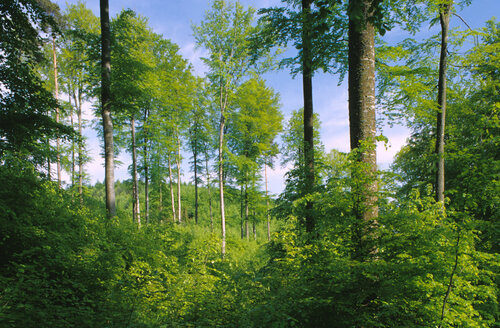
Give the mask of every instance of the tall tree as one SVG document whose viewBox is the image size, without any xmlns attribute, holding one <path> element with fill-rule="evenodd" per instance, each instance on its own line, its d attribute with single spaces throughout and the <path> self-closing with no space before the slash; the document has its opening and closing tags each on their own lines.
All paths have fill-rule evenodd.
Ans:
<svg viewBox="0 0 500 328">
<path fill-rule="evenodd" d="M 453 4 L 453 0 L 449 0 L 439 4 L 439 16 L 441 28 L 441 45 L 439 67 L 438 90 L 437 104 L 438 108 L 436 134 L 436 143 L 435 152 L 437 156 L 436 182 L 435 186 L 436 200 L 444 203 L 445 181 L 445 132 L 446 110 L 446 90 L 447 80 L 446 76 L 447 68 L 447 59 L 448 35 L 450 16 Z"/>
<path fill-rule="evenodd" d="M 47 33 L 50 27 L 57 29 L 55 22 L 37 2 L 25 0 L 15 2 L 11 1 L 1 2 L 0 11 L 2 18 L 0 22 L 0 83 L 3 87 L 0 95 L 0 156 L 3 164 L 15 163 L 11 159 L 17 159 L 36 168 L 40 165 L 44 165 L 48 158 L 54 159 L 54 151 L 47 142 L 71 133 L 71 129 L 56 123 L 49 115 L 57 105 L 54 99 L 41 80 L 36 68 L 42 61 L 42 39 L 39 31 L 34 27 L 41 27 L 42 31 Z"/>
<path fill-rule="evenodd" d="M 193 26 L 195 36 L 198 46 L 203 46 L 209 51 L 209 57 L 203 59 L 210 69 L 208 74 L 220 114 L 219 124 L 218 147 L 219 151 L 218 160 L 218 166 L 221 224 L 221 234 L 222 238 L 221 253 L 223 259 L 226 253 L 226 224 L 224 194 L 224 134 L 228 112 L 231 108 L 232 98 L 237 86 L 241 80 L 248 72 L 254 59 L 250 53 L 249 38 L 257 30 L 252 26 L 254 10 L 250 9 L 245 10 L 240 3 L 235 4 L 224 0 L 214 0 L 211 11 L 207 12 L 200 26 Z"/>
<path fill-rule="evenodd" d="M 302 73 L 303 95 L 303 141 L 304 145 L 303 149 L 304 163 L 302 175 L 304 180 L 303 197 L 313 193 L 315 184 L 314 151 L 313 94 L 312 79 L 315 71 L 320 69 L 324 71 L 341 73 L 342 78 L 344 74 L 346 55 L 345 37 L 346 27 L 340 12 L 340 7 L 336 1 L 326 3 L 321 1 L 303 0 L 301 2 L 289 0 L 281 0 L 288 6 L 261 9 L 259 13 L 264 15 L 261 20 L 265 27 L 262 33 L 255 38 L 255 43 L 260 44 L 255 48 L 268 47 L 293 43 L 299 54 L 293 58 L 286 58 L 280 62 L 280 66 L 287 66 L 291 68 L 293 74 Z M 306 231 L 311 232 L 315 225 L 312 200 L 309 196 L 306 201 L 304 216 Z"/>
<path fill-rule="evenodd" d="M 376 134 L 375 101 L 375 28 L 373 21 L 376 0 L 351 0 L 349 4 L 349 63 L 348 85 L 349 91 L 349 113 L 350 143 L 352 151 L 357 151 L 358 160 L 361 164 L 360 169 L 356 171 L 355 179 L 363 182 L 358 184 L 357 188 L 354 192 L 356 199 L 354 211 L 359 224 L 361 228 L 359 232 L 360 255 L 364 256 L 371 252 L 366 242 L 372 233 L 378 214 L 377 198 L 376 193 L 378 188 L 376 178 L 376 153 L 375 140 Z"/>
<path fill-rule="evenodd" d="M 106 205 L 106 209 L 109 217 L 114 217 L 116 214 L 116 209 L 114 183 L 114 155 L 113 132 L 113 126 L 111 114 L 111 41 L 109 13 L 109 0 L 100 0 L 101 41 L 101 112 L 104 136 L 105 175 Z"/>
</svg>

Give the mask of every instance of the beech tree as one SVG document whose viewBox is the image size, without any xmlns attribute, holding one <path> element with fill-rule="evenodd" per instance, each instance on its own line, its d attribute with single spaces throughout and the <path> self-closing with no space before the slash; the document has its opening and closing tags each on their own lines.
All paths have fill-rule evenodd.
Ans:
<svg viewBox="0 0 500 328">
<path fill-rule="evenodd" d="M 113 125 L 111 115 L 111 41 L 109 13 L 109 0 L 100 0 L 101 43 L 101 112 L 104 136 L 105 173 L 106 201 L 106 209 L 110 218 L 116 216 L 116 209 L 114 185 L 114 155 L 113 132 Z"/>
<path fill-rule="evenodd" d="M 226 252 L 226 224 L 224 200 L 224 132 L 227 118 L 230 113 L 234 93 L 242 78 L 248 73 L 255 58 L 251 56 L 249 37 L 257 32 L 256 28 L 252 25 L 254 13 L 253 9 L 244 10 L 241 4 L 229 2 L 224 0 L 214 0 L 211 11 L 207 12 L 200 26 L 193 27 L 197 45 L 205 47 L 209 51 L 209 56 L 203 59 L 209 68 L 208 77 L 220 115 L 218 137 L 218 171 L 220 202 L 221 226 L 221 233 L 222 239 L 221 252 L 223 259 Z"/>
<path fill-rule="evenodd" d="M 344 17 L 340 11 L 341 7 L 335 0 L 331 3 L 309 0 L 296 1 L 288 0 L 281 0 L 287 5 L 283 7 L 274 7 L 260 10 L 259 12 L 262 16 L 260 20 L 264 25 L 262 33 L 255 37 L 254 43 L 258 44 L 257 48 L 261 47 L 286 46 L 291 42 L 298 51 L 297 57 L 283 59 L 280 63 L 280 67 L 290 67 L 294 77 L 298 72 L 302 73 L 303 95 L 303 115 L 303 141 L 304 145 L 303 152 L 305 166 L 303 174 L 304 181 L 303 196 L 313 194 L 315 185 L 314 130 L 313 92 L 312 79 L 315 71 L 321 69 L 326 72 L 340 73 L 341 79 L 345 73 L 346 49 L 345 42 L 346 26 L 343 22 Z M 313 212 L 313 203 L 310 195 L 305 204 L 305 221 L 306 231 L 310 232 L 314 229 L 315 223 Z"/>
</svg>

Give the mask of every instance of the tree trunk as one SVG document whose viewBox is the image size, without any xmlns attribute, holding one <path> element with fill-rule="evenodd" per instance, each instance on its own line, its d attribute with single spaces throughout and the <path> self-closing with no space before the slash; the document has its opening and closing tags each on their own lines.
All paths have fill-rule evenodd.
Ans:
<svg viewBox="0 0 500 328">
<path fill-rule="evenodd" d="M 245 235 L 244 224 L 244 188 L 242 183 L 240 186 L 240 227 L 241 239 L 244 239 Z"/>
<path fill-rule="evenodd" d="M 369 20 L 369 14 L 373 0 L 360 0 L 354 3 L 359 6 L 362 17 L 350 17 L 349 24 L 349 52 L 348 56 L 349 74 L 348 80 L 349 88 L 349 113 L 351 150 L 357 149 L 359 153 L 360 170 L 355 171 L 354 176 L 357 186 L 354 191 L 355 197 L 354 211 L 360 227 L 357 232 L 360 244 L 358 249 L 360 257 L 369 256 L 373 251 L 368 241 L 374 230 L 378 213 L 377 199 L 376 164 L 376 152 L 375 143 L 376 131 L 375 108 L 375 51 L 374 44 L 375 28 Z"/>
<path fill-rule="evenodd" d="M 113 133 L 113 127 L 111 113 L 111 92 L 110 88 L 111 76 L 111 58 L 110 37 L 109 4 L 108 0 L 100 0 L 101 41 L 101 69 L 102 79 L 101 94 L 102 118 L 104 137 L 105 169 L 106 207 L 108 217 L 112 217 L 116 216 L 116 208 L 114 184 L 114 156 Z"/>
<path fill-rule="evenodd" d="M 267 164 L 265 164 L 265 188 L 266 206 L 267 224 L 267 237 L 269 242 L 271 240 L 270 227 L 270 221 L 269 204 L 268 187 L 267 168 Z"/>
<path fill-rule="evenodd" d="M 71 159 L 72 157 L 71 166 L 71 177 L 72 195 L 72 199 L 73 197 L 75 184 L 76 178 L 75 179 L 76 173 L 75 174 L 76 168 L 75 147 L 74 137 L 73 139 L 72 137 L 71 146 Z M 70 122 L 72 130 L 74 131 L 74 126 L 73 107 L 71 101 L 71 90 L 69 90 L 68 93 L 68 101 L 70 109 Z"/>
<path fill-rule="evenodd" d="M 182 224 L 181 199 L 181 167 L 180 169 L 181 163 L 181 146 L 180 137 L 181 136 L 177 135 L 178 151 L 177 156 L 176 154 L 177 175 L 177 188 L 178 208 L 178 222 Z"/>
<path fill-rule="evenodd" d="M 53 35 L 52 38 L 53 65 L 54 75 L 55 95 L 54 96 L 57 102 L 56 111 L 56 123 L 60 123 L 60 111 L 58 101 L 59 103 L 59 96 L 58 73 L 57 59 L 56 50 L 56 46 L 55 35 Z M 56 153 L 57 158 L 56 162 L 57 168 L 57 174 L 58 188 L 61 188 L 61 166 L 60 143 L 60 138 L 56 138 L 56 147 L 57 155 Z"/>
<path fill-rule="evenodd" d="M 441 49 L 439 67 L 438 94 L 438 107 L 435 152 L 437 156 L 436 185 L 436 196 L 435 194 L 436 201 L 444 203 L 445 181 L 445 161 L 444 157 L 445 145 L 445 128 L 446 106 L 446 88 L 447 80 L 446 76 L 447 66 L 447 55 L 448 33 L 451 8 L 454 1 L 451 0 L 447 3 L 440 5 L 441 42 Z"/>
<path fill-rule="evenodd" d="M 139 228 L 141 225 L 140 212 L 139 191 L 138 183 L 137 162 L 137 149 L 136 145 L 135 124 L 135 120 L 132 114 L 131 120 L 132 148 L 132 154 L 133 176 L 133 220 L 138 223 Z"/>
<path fill-rule="evenodd" d="M 313 125 L 313 109 L 312 86 L 312 55 L 310 11 L 311 4 L 311 0 L 302 0 L 303 27 L 302 32 L 302 53 L 303 87 L 304 109 L 304 162 L 305 194 L 311 194 L 314 190 L 314 148 Z M 310 232 L 314 229 L 315 223 L 313 215 L 313 204 L 310 200 L 306 202 L 306 215 L 305 219 L 306 231 Z"/>
<path fill-rule="evenodd" d="M 253 210 L 252 223 L 252 227 L 254 239 L 255 242 L 257 240 L 257 236 L 256 223 L 256 216 L 255 209 Z"/>
<path fill-rule="evenodd" d="M 149 173 L 148 150 L 148 144 L 147 123 L 149 114 L 149 110 L 147 108 L 144 115 L 144 128 L 143 126 L 144 132 L 144 148 L 143 146 L 144 152 L 144 169 L 145 191 L 145 216 L 146 224 L 150 223 L 149 222 Z"/>
<path fill-rule="evenodd" d="M 198 198 L 198 178 L 197 171 L 198 165 L 197 158 L 198 152 L 196 140 L 193 146 L 194 171 L 194 175 L 195 191 L 195 224 L 198 224 L 198 205 L 199 207 Z M 195 129 L 195 133 L 196 135 L 196 131 Z"/>
<path fill-rule="evenodd" d="M 207 180 L 208 198 L 209 208 L 210 224 L 210 228 L 213 233 L 213 221 L 212 204 L 211 195 L 210 178 L 208 160 L 208 155 L 209 154 L 205 153 L 206 174 Z"/>
<path fill-rule="evenodd" d="M 171 203 L 172 213 L 173 217 L 172 217 L 174 224 L 176 221 L 176 215 L 175 200 L 173 188 L 173 181 L 171 163 L 171 155 L 169 151 L 168 158 L 169 178 L 169 184 L 171 199 Z"/>
<path fill-rule="evenodd" d="M 163 209 L 163 205 L 162 190 L 162 183 L 160 180 L 159 185 L 159 215 L 158 213 L 159 222 L 163 223 L 162 213 Z"/>
<path fill-rule="evenodd" d="M 224 195 L 224 183 L 223 176 L 224 178 L 223 163 L 223 140 L 225 120 L 223 109 L 221 109 L 220 125 L 219 134 L 219 173 L 218 171 L 220 198 L 221 225 L 221 235 L 222 239 L 221 250 L 221 257 L 224 258 L 226 251 L 226 235 L 225 218 Z"/>
<path fill-rule="evenodd" d="M 249 221 L 248 223 L 249 217 L 249 213 L 248 194 L 248 187 L 247 176 L 245 176 L 245 183 L 244 198 L 245 218 L 245 225 L 246 239 L 249 240 Z"/>
<path fill-rule="evenodd" d="M 83 128 L 82 115 L 82 107 L 81 103 L 82 101 L 81 92 L 79 88 L 78 93 L 78 98 L 74 90 L 73 93 L 73 97 L 75 104 L 77 108 L 78 124 L 79 139 L 78 140 L 78 164 L 79 168 L 78 179 L 78 189 L 80 201 L 80 205 L 83 205 L 83 139 L 82 132 Z"/>
</svg>

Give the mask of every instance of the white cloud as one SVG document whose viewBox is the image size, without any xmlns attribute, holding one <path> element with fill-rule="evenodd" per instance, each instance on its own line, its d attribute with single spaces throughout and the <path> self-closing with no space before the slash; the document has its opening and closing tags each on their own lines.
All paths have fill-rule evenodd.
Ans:
<svg viewBox="0 0 500 328">
<path fill-rule="evenodd" d="M 201 59 L 202 57 L 206 57 L 209 55 L 208 51 L 202 48 L 197 48 L 195 42 L 192 42 L 182 45 L 180 49 L 180 54 L 190 62 L 193 66 L 194 74 L 198 76 L 202 76 L 208 72 L 208 68 Z"/>
</svg>

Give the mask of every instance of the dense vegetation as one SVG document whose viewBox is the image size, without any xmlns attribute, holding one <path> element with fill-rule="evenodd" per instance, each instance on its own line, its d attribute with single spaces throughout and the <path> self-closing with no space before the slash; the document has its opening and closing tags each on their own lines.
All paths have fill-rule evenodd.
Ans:
<svg viewBox="0 0 500 328">
<path fill-rule="evenodd" d="M 491 19 L 480 31 L 447 30 L 447 23 L 458 4 L 450 0 L 420 1 L 283 1 L 282 7 L 261 9 L 258 22 L 254 10 L 227 1 L 215 0 L 200 26 L 193 26 L 196 41 L 207 50 L 207 76 L 197 78 L 175 44 L 152 31 L 145 18 L 125 9 L 110 21 L 111 76 L 110 87 L 114 150 L 131 153 L 130 180 L 89 184 L 84 168 L 89 159 L 82 133 L 82 103 L 91 101 L 97 114 L 103 114 L 101 99 L 101 41 L 99 19 L 81 3 L 69 5 L 63 14 L 50 1 L 10 0 L 0 3 L 0 235 L 0 327 L 499 327 L 500 215 L 500 24 Z M 319 135 L 320 118 L 313 114 L 311 77 L 318 69 L 350 77 L 351 152 L 325 151 Z M 411 136 L 388 172 L 375 169 L 375 141 L 385 137 L 375 135 L 375 106 L 381 107 L 388 125 L 401 121 L 411 129 Z M 285 123 L 277 95 L 261 76 L 277 66 L 291 68 L 291 74 L 304 77 L 304 109 L 297 109 Z M 386 44 L 381 36 L 396 25 L 411 36 L 415 29 L 441 21 L 441 33 L 424 40 L 406 39 L 397 44 Z M 266 171 L 278 162 L 290 166 L 285 189 L 275 200 L 268 196 Z M 182 150 L 189 153 L 193 181 L 181 181 Z M 295 58 L 282 58 L 275 50 L 290 43 L 298 50 Z M 65 186 L 60 177 L 64 169 L 72 180 Z M 447 147 L 437 147 L 441 130 Z"/>
</svg>

